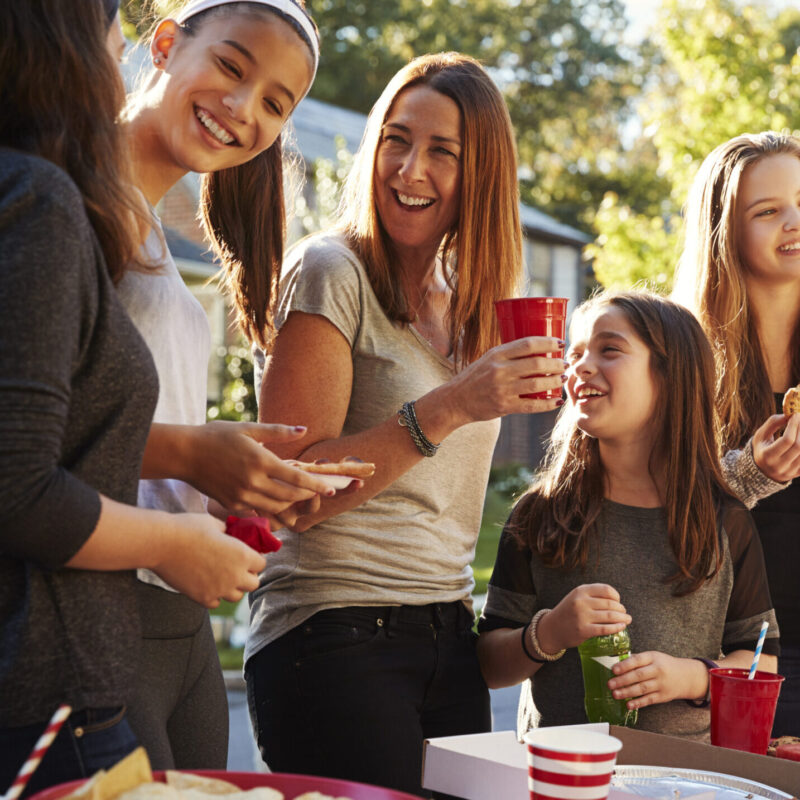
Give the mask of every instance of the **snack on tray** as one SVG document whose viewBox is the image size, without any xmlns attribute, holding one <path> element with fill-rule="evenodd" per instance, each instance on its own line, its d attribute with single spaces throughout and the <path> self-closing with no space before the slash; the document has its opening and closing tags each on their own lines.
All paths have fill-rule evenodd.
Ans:
<svg viewBox="0 0 800 800">
<path fill-rule="evenodd" d="M 371 477 L 375 471 L 375 464 L 352 458 L 345 458 L 338 462 L 315 463 L 292 460 L 287 461 L 290 465 L 301 469 L 309 473 L 325 475 L 342 475 L 361 479 Z"/>
<path fill-rule="evenodd" d="M 782 409 L 783 413 L 788 416 L 800 412 L 800 386 L 789 388 L 783 398 Z"/>
<path fill-rule="evenodd" d="M 778 756 L 777 749 L 784 746 L 795 746 L 800 748 L 800 737 L 792 736 L 783 736 L 770 739 L 767 751 L 767 755 L 772 756 Z M 793 760 L 800 760 L 796 758 Z"/>
<path fill-rule="evenodd" d="M 297 796 L 294 800 L 349 800 L 348 798 L 342 797 L 335 797 L 315 791 Z"/>
<path fill-rule="evenodd" d="M 222 794 L 237 793 L 241 791 L 239 787 L 227 781 L 215 778 L 211 778 L 174 770 L 167 770 L 165 773 L 166 784 L 180 791 L 191 789 L 198 789 L 207 794 Z"/>
<path fill-rule="evenodd" d="M 149 760 L 144 747 L 139 747 L 108 770 L 101 770 L 64 800 L 110 800 L 142 784 L 152 782 L 153 778 Z"/>
<path fill-rule="evenodd" d="M 165 782 L 154 781 L 148 757 L 144 748 L 140 747 L 107 771 L 101 770 L 62 800 L 224 800 L 284 800 L 282 792 L 266 786 L 257 786 L 248 790 L 240 789 L 237 785 L 221 779 L 172 770 L 165 771 Z M 348 800 L 345 796 L 337 798 L 314 791 L 285 800 Z"/>
</svg>

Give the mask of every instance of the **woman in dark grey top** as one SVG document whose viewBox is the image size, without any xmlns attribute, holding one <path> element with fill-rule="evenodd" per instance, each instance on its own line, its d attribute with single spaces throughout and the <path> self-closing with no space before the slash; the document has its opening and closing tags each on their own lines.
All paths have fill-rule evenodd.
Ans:
<svg viewBox="0 0 800 800">
<path fill-rule="evenodd" d="M 146 565 L 206 605 L 215 605 L 221 596 L 236 600 L 254 586 L 265 559 L 222 532 L 222 524 L 205 515 L 172 515 L 133 508 L 143 450 L 157 396 L 157 381 L 150 354 L 118 300 L 112 281 L 137 250 L 137 215 L 129 200 L 115 120 L 124 92 L 106 48 L 106 33 L 117 6 L 104 9 L 100 0 L 84 4 L 79 15 L 63 0 L 33 0 L 0 8 L 0 100 L 4 109 L 0 128 L 0 540 L 0 793 L 6 790 L 57 706 L 70 704 L 73 713 L 28 785 L 28 793 L 60 781 L 83 777 L 112 764 L 136 745 L 123 716 L 137 666 L 139 635 L 133 568 Z"/>
</svg>

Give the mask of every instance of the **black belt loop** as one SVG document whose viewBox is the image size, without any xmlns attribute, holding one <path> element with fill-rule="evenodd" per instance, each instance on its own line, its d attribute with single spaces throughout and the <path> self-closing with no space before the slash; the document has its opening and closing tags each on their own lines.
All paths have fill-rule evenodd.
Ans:
<svg viewBox="0 0 800 800">
<path fill-rule="evenodd" d="M 386 606 L 382 615 L 384 620 L 384 628 L 387 638 L 391 638 L 396 635 L 394 630 L 396 622 L 397 612 L 400 607 Z"/>
</svg>

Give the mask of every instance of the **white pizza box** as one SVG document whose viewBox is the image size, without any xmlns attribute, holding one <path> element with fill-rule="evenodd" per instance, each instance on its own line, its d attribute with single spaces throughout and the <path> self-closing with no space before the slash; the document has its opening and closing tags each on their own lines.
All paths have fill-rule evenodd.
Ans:
<svg viewBox="0 0 800 800">
<path fill-rule="evenodd" d="M 422 783 L 424 788 L 470 800 L 528 800 L 526 747 L 518 741 L 515 731 L 502 731 L 491 733 L 426 739 L 423 756 Z M 599 723 L 565 727 L 611 733 L 624 743 L 618 757 L 618 764 L 662 766 L 717 772 L 748 779 L 777 789 L 796 797 L 800 794 L 800 763 L 723 748 L 663 735 Z M 628 800 L 630 793 L 613 789 L 608 800 Z"/>
</svg>

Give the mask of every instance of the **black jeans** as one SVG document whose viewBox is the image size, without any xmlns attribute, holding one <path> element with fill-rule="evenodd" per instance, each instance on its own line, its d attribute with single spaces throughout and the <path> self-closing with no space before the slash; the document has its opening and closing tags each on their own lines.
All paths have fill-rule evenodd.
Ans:
<svg viewBox="0 0 800 800">
<path fill-rule="evenodd" d="M 320 612 L 250 658 L 245 671 L 251 716 L 262 757 L 273 771 L 324 775 L 375 784 L 423 796 L 431 796 L 421 788 L 422 745 L 425 738 L 490 731 L 491 725 L 489 693 L 478 666 L 471 616 L 461 602 L 421 606 L 341 608 Z"/>
</svg>

